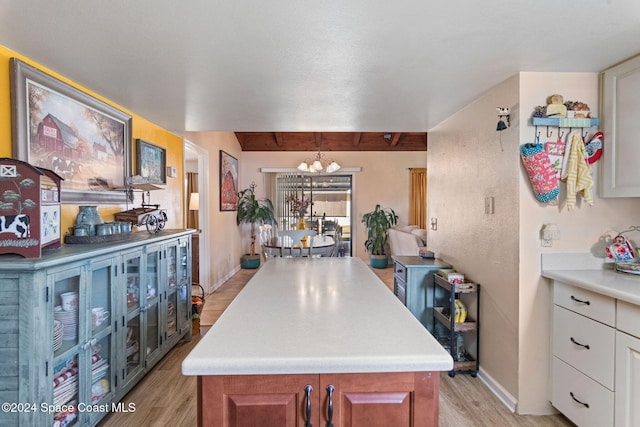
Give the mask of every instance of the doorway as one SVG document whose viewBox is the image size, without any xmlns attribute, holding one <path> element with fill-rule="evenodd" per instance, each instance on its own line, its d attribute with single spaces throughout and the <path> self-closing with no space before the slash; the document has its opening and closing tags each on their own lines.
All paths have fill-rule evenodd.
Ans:
<svg viewBox="0 0 640 427">
<path fill-rule="evenodd" d="M 192 255 L 192 259 L 196 261 L 199 265 L 194 265 L 192 281 L 203 286 L 205 292 L 209 293 L 213 289 L 208 289 L 211 275 L 208 257 L 210 253 L 209 237 L 211 233 L 209 217 L 209 197 L 207 187 L 209 180 L 209 155 L 208 151 L 187 140 L 184 140 L 184 184 L 185 204 L 184 209 L 185 215 L 184 224 L 190 224 L 188 217 L 190 213 L 196 215 L 197 232 L 193 239 L 194 243 L 193 250 L 198 252 Z M 188 174 L 196 174 L 196 184 L 192 187 L 198 189 L 197 205 L 189 198 L 189 191 Z"/>
</svg>

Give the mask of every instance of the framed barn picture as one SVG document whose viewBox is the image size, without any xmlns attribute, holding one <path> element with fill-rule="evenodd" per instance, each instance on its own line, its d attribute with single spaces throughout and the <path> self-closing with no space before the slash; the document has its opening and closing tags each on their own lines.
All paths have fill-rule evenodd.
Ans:
<svg viewBox="0 0 640 427">
<path fill-rule="evenodd" d="M 131 175 L 131 155 L 132 121 L 131 116 L 75 88 L 16 58 L 10 58 L 12 125 L 12 141 L 13 157 L 35 166 L 52 170 L 64 179 L 61 186 L 61 203 L 125 203 L 126 197 L 124 189 L 127 177 Z"/>
<path fill-rule="evenodd" d="M 238 160 L 232 156 L 221 150 L 220 153 L 220 211 L 237 211 L 238 195 Z"/>
<path fill-rule="evenodd" d="M 136 139 L 136 173 L 141 176 L 149 179 L 149 183 L 162 184 L 166 184 L 166 149 L 154 145 L 140 139 Z"/>
</svg>

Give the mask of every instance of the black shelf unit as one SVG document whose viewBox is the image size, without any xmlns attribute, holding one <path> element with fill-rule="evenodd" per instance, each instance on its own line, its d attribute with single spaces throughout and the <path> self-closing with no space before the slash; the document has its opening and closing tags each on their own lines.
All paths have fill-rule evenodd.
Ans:
<svg viewBox="0 0 640 427">
<path fill-rule="evenodd" d="M 438 274 L 434 274 L 434 307 L 433 311 L 434 321 L 434 335 L 449 352 L 454 360 L 454 367 L 449 373 L 449 377 L 454 377 L 457 371 L 469 372 L 475 378 L 479 369 L 479 363 L 480 339 L 479 335 L 480 319 L 480 284 L 467 282 L 458 284 L 451 283 Z M 455 300 L 462 294 L 467 294 L 475 296 L 476 310 L 475 317 L 468 313 L 464 322 L 455 322 L 455 317 L 451 314 L 455 313 Z M 457 346 L 456 333 L 464 334 L 475 334 L 474 347 L 475 358 L 468 353 L 469 347 L 465 345 L 464 360 L 456 360 Z M 466 335 L 465 340 L 472 337 Z"/>
</svg>

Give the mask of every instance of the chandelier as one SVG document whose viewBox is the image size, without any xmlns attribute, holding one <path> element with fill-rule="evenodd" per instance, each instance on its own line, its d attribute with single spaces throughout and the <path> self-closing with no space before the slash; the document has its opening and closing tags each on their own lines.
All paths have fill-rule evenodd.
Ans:
<svg viewBox="0 0 640 427">
<path fill-rule="evenodd" d="M 332 159 L 325 167 L 323 164 L 323 160 L 326 163 L 324 154 L 318 152 L 314 161 L 310 163 L 306 160 L 301 163 L 297 168 L 299 170 L 305 172 L 318 173 L 323 171 L 323 170 L 327 173 L 331 173 L 335 172 L 342 167 L 336 162 Z"/>
</svg>

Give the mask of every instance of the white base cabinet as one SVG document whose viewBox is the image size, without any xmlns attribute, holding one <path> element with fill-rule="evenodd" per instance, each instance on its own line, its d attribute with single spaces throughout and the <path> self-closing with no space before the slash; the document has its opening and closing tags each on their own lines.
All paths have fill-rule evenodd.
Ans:
<svg viewBox="0 0 640 427">
<path fill-rule="evenodd" d="M 640 306 L 554 280 L 552 379 L 551 403 L 577 426 L 593 426 L 640 427 Z"/>
<path fill-rule="evenodd" d="M 552 404 L 573 422 L 581 426 L 605 427 L 613 426 L 614 400 L 614 391 L 615 307 L 615 299 L 555 281 L 554 286 L 552 365 Z"/>
<path fill-rule="evenodd" d="M 191 339 L 191 300 L 190 231 L 165 230 L 152 235 L 145 232 L 133 233 L 128 240 L 113 243 L 64 245 L 60 249 L 45 251 L 40 259 L 26 259 L 11 255 L 0 258 L 0 400 L 11 405 L 0 413 L 0 425 L 32 426 L 61 425 L 94 425 L 111 410 L 111 403 L 119 401 L 180 338 Z"/>
<path fill-rule="evenodd" d="M 617 311 L 616 356 L 616 374 L 615 427 L 631 427 L 640 426 L 640 307 L 618 300 Z"/>
</svg>

